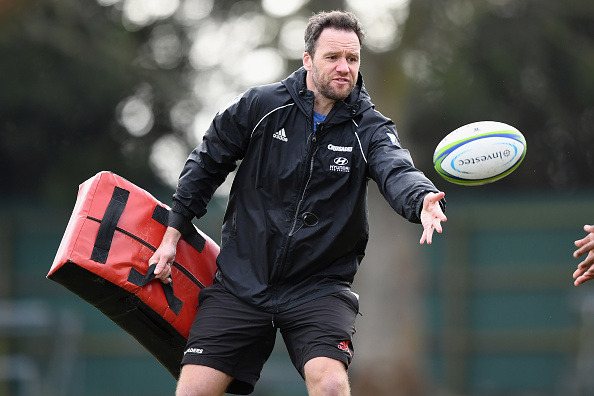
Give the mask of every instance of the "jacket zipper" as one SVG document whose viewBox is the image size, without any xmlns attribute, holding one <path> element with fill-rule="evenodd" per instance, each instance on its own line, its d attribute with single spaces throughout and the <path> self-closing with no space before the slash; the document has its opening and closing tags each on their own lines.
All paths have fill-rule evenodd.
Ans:
<svg viewBox="0 0 594 396">
<path fill-rule="evenodd" d="M 277 275 L 273 280 L 272 285 L 273 289 L 276 289 L 280 275 L 283 272 L 289 248 L 290 240 L 296 232 L 295 230 L 301 208 L 307 188 L 313 174 L 314 161 L 315 155 L 319 148 L 317 142 L 317 133 L 321 133 L 323 129 L 323 123 L 317 123 L 317 132 L 312 132 L 311 136 L 309 160 L 309 167 L 305 182 L 301 191 L 300 198 L 296 208 L 292 225 L 288 235 L 287 236 L 282 258 Z M 279 309 L 275 302 L 274 312 L 278 313 Z"/>
<path fill-rule="evenodd" d="M 311 137 L 310 149 L 309 162 L 309 167 L 307 177 L 302 189 L 299 201 L 296 208 L 294 217 L 291 229 L 289 233 L 289 237 L 292 237 L 296 232 L 295 228 L 299 217 L 298 217 L 304 198 L 306 191 L 313 174 L 314 160 L 316 154 L 319 148 L 317 144 L 317 133 L 321 133 L 323 129 L 323 123 L 318 123 L 316 128 L 317 132 L 312 132 Z M 286 257 L 286 248 L 283 258 L 282 265 Z"/>
<path fill-rule="evenodd" d="M 309 169 L 308 177 L 302 192 L 301 197 L 296 208 L 295 214 L 290 232 L 289 233 L 289 237 L 291 237 L 298 231 L 295 230 L 299 216 L 298 217 L 304 198 L 305 192 L 310 181 L 313 173 L 314 159 L 315 154 L 317 153 L 318 147 L 315 147 L 311 154 L 309 161 L 310 162 Z M 312 138 L 312 144 L 317 144 L 317 137 L 314 135 Z"/>
</svg>

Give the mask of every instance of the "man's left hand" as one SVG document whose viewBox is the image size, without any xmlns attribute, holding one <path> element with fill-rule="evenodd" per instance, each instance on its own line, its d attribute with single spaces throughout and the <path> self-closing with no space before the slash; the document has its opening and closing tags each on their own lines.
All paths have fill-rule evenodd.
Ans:
<svg viewBox="0 0 594 396">
<path fill-rule="evenodd" d="M 434 230 L 441 234 L 442 232 L 441 222 L 448 221 L 441 208 L 439 201 L 446 196 L 444 192 L 433 193 L 431 192 L 424 197 L 423 206 L 420 217 L 424 230 L 420 240 L 420 244 L 426 243 L 431 245 Z"/>
</svg>

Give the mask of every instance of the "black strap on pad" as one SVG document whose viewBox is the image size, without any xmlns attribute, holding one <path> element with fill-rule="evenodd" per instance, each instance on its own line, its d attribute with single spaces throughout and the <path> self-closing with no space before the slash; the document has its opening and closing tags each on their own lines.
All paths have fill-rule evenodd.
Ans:
<svg viewBox="0 0 594 396">
<path fill-rule="evenodd" d="M 135 269 L 131 268 L 128 279 L 128 281 L 140 287 L 143 287 L 151 281 L 155 279 L 154 271 L 156 267 L 156 264 L 151 264 L 148 268 L 147 273 L 144 275 Z M 173 287 L 171 283 L 167 284 L 161 283 L 164 291 L 169 308 L 177 315 L 179 314 L 181 310 L 183 305 L 183 301 L 175 297 Z"/>
<path fill-rule="evenodd" d="M 104 264 L 106 263 L 114 233 L 116 229 L 119 218 L 120 218 L 125 207 L 130 193 L 129 191 L 116 186 L 113 193 L 100 225 L 94 247 L 92 251 L 91 260 Z"/>
<path fill-rule="evenodd" d="M 201 253 L 204 248 L 206 241 L 204 237 L 200 235 L 192 223 L 189 220 L 186 227 L 180 231 L 184 240 L 191 246 L 199 252 Z M 157 204 L 153 212 L 152 218 L 164 226 L 168 226 L 168 222 L 169 210 Z"/>
</svg>

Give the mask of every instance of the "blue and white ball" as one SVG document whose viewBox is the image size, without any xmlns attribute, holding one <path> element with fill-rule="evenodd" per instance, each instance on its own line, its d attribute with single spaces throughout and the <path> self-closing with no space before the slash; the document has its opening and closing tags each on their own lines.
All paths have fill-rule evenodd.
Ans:
<svg viewBox="0 0 594 396">
<path fill-rule="evenodd" d="M 524 158 L 527 150 L 526 141 L 522 133 L 515 128 L 502 122 L 488 121 L 480 121 L 465 125 L 451 132 L 439 143 L 434 152 L 433 161 L 436 171 L 445 179 L 453 183 L 463 185 L 481 185 L 494 182 L 508 175 L 518 167 Z"/>
</svg>

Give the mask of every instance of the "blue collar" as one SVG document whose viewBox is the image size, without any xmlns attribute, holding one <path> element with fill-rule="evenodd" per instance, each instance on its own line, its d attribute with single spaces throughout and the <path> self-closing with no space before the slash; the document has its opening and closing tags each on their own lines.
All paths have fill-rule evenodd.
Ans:
<svg viewBox="0 0 594 396">
<path fill-rule="evenodd" d="M 326 116 L 318 113 L 314 111 L 313 119 L 313 123 L 314 133 L 317 129 L 318 122 L 319 123 L 325 122 Z"/>
</svg>

